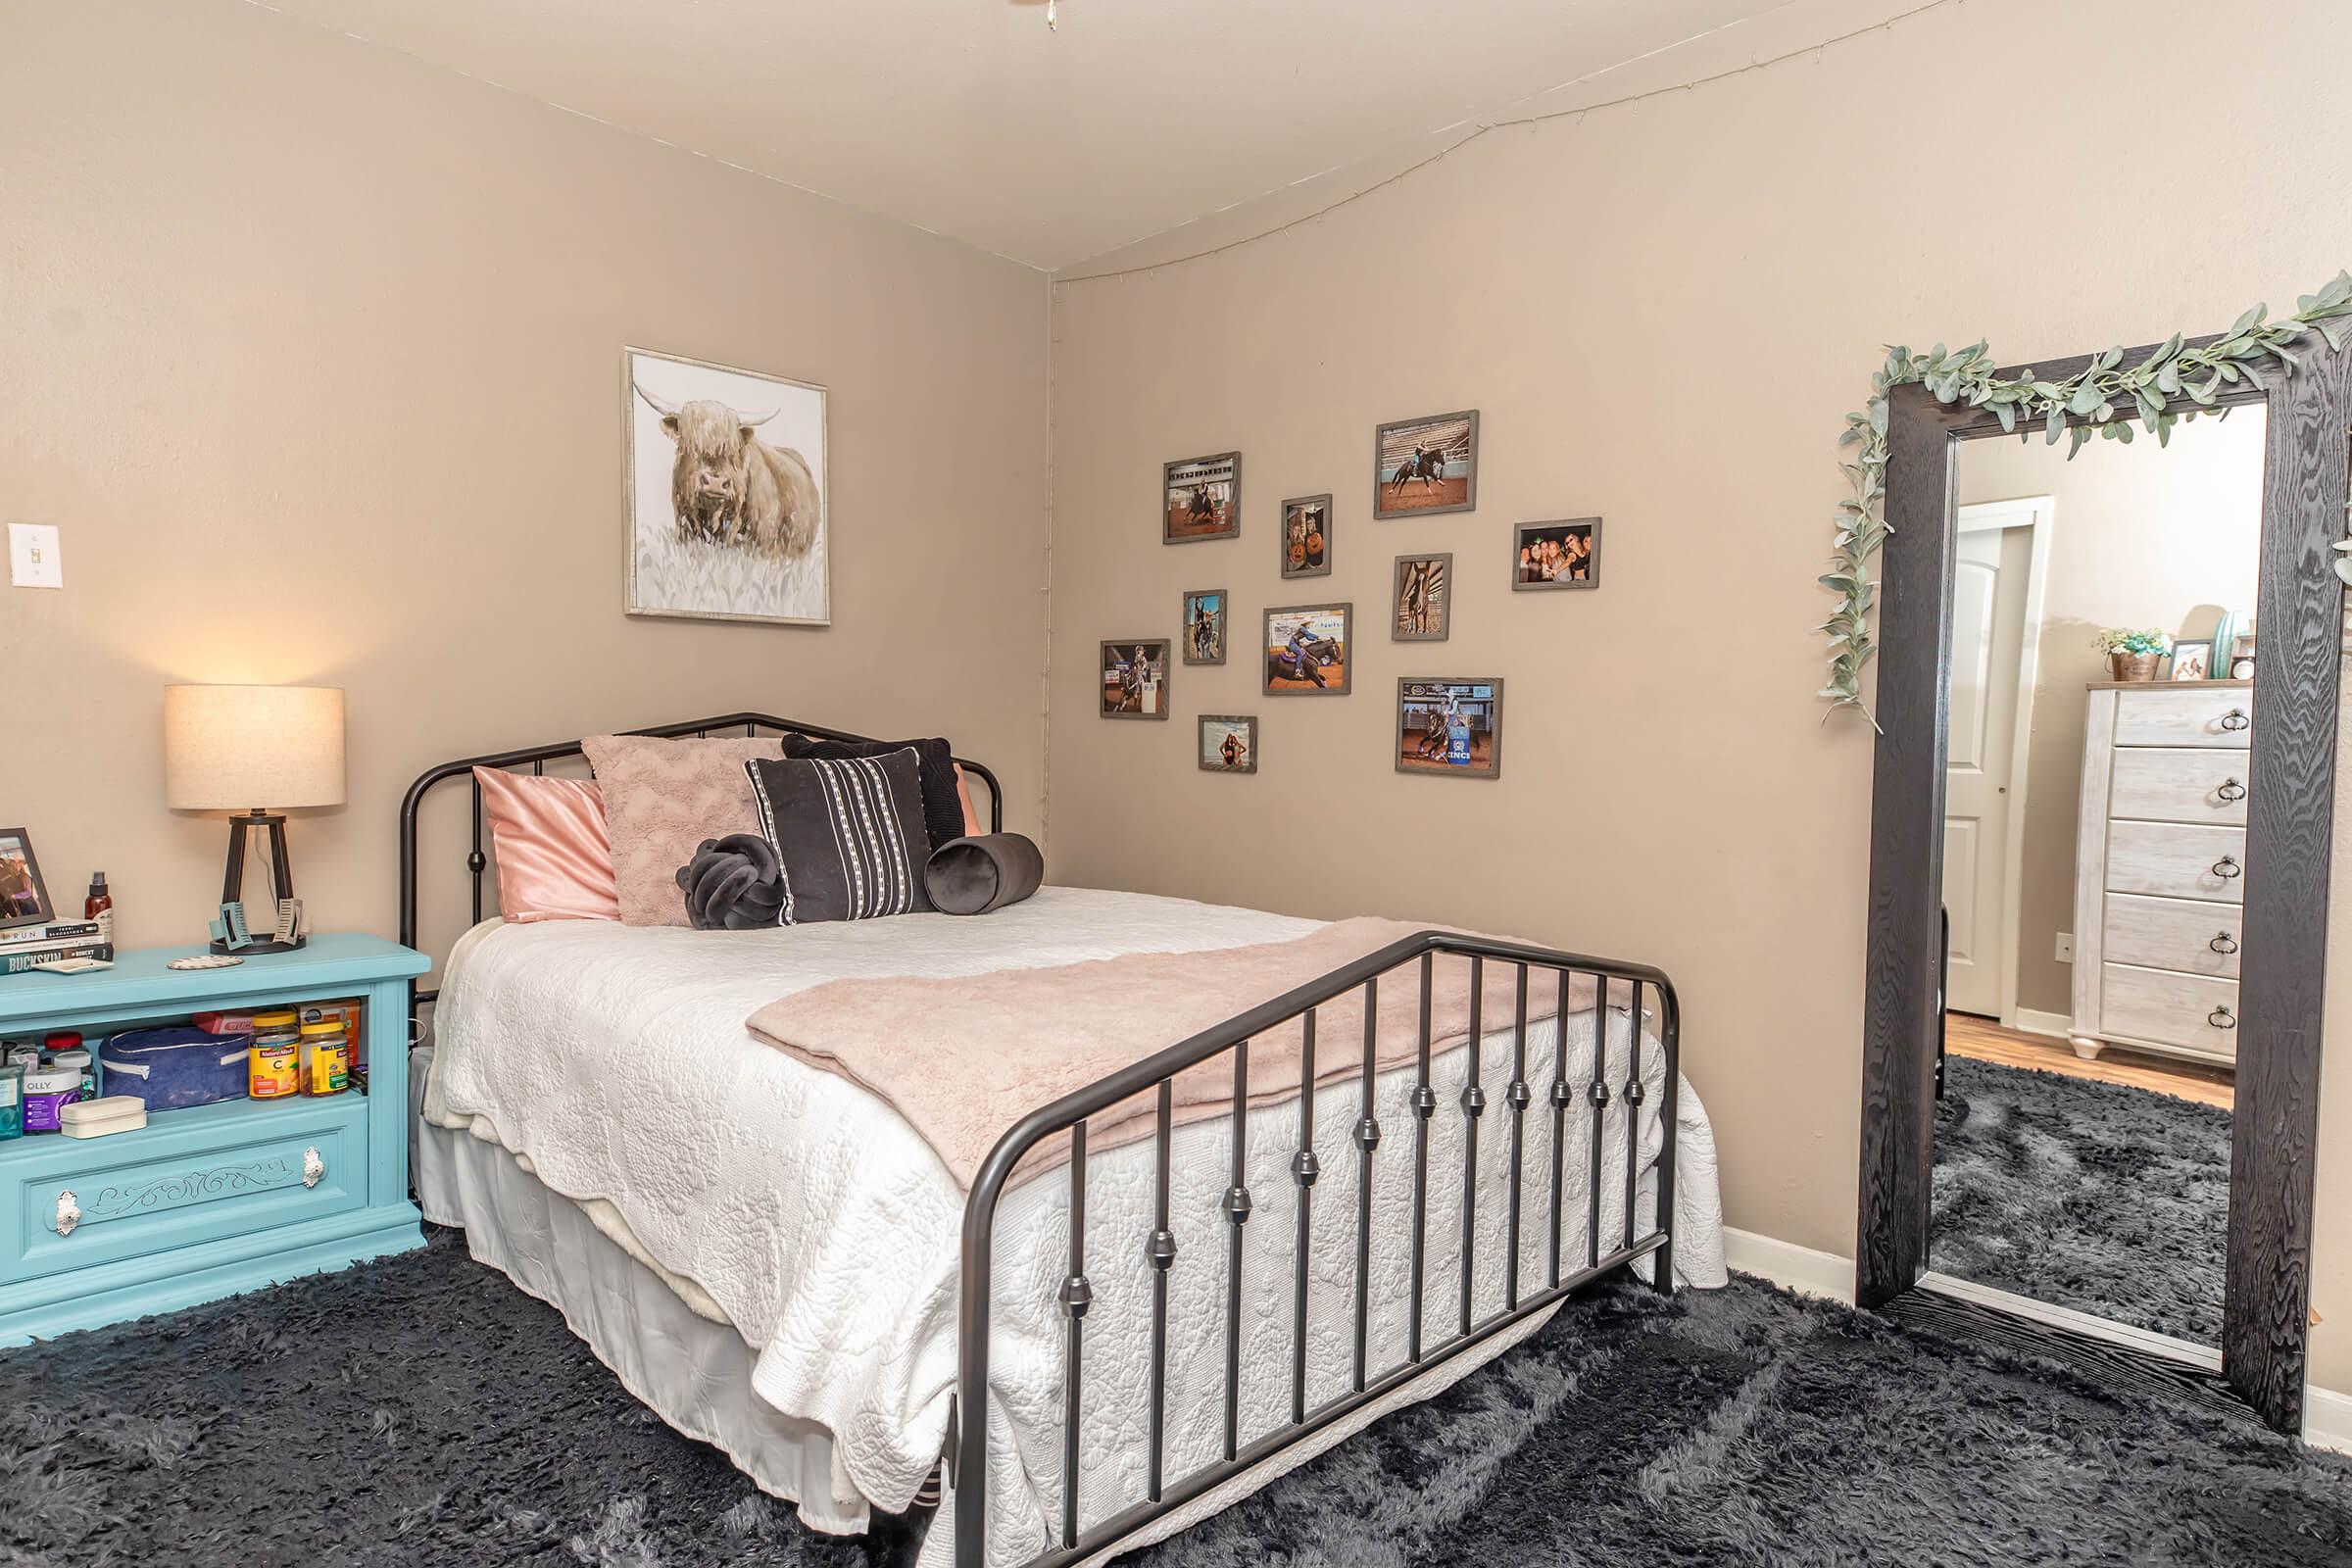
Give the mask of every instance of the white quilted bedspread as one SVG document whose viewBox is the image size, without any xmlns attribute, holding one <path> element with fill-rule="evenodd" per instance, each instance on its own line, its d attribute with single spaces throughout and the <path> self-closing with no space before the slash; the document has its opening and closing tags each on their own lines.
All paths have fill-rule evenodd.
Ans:
<svg viewBox="0 0 2352 1568">
<path fill-rule="evenodd" d="M 437 1054 L 427 1114 L 504 1144 L 560 1194 L 610 1203 L 653 1263 L 700 1289 L 757 1351 L 754 1390 L 770 1404 L 829 1430 L 841 1477 L 878 1507 L 905 1508 L 941 1454 L 956 1378 L 959 1192 L 940 1161 L 897 1115 L 864 1091 L 753 1039 L 743 1021 L 758 1006 L 804 987 L 847 976 L 948 975 L 1284 940 L 1314 923 L 1261 912 L 1120 893 L 1047 887 L 1030 901 L 977 919 L 936 915 L 734 933 L 568 921 L 476 927 L 452 953 L 436 1012 Z M 1059 1515 L 1062 1315 L 1054 1297 L 1065 1271 L 1069 1206 L 1066 1169 L 1009 1193 L 999 1215 L 992 1336 L 990 1561 L 1018 1562 L 1042 1547 Z M 1087 1319 L 1080 1482 L 1082 1523 L 1109 1516 L 1143 1495 L 1147 1440 L 1152 1151 L 1147 1142 L 1091 1158 L 1085 1242 L 1096 1301 Z M 1180 1128 L 1173 1156 L 1167 1475 L 1172 1479 L 1222 1455 L 1229 1123 Z M 1243 1444 L 1289 1416 L 1298 1118 L 1296 1107 L 1251 1114 L 1245 1164 L 1257 1208 L 1245 1233 Z M 1346 1389 L 1352 1357 L 1357 1092 L 1352 1084 L 1317 1094 L 1315 1145 L 1323 1172 L 1310 1205 L 1308 1405 Z M 1375 1374 L 1403 1357 L 1413 1138 L 1410 1070 L 1380 1080 L 1369 1359 Z M 1433 1070 L 1425 1338 L 1436 1345 L 1457 1324 L 1463 1155 L 1459 1101 L 1469 1053 L 1457 1050 Z M 1473 1311 L 1483 1317 L 1503 1304 L 1511 1052 L 1506 1028 L 1484 1049 Z M 1725 1280 L 1713 1144 L 1702 1108 L 1686 1085 L 1679 1099 L 1677 1276 L 1701 1287 Z M 1548 1267 L 1552 1026 L 1530 1031 L 1520 1279 L 1540 1287 Z M 1585 1256 L 1592 1113 L 1579 1099 L 1564 1138 L 1562 1249 L 1571 1268 Z M 1601 1251 L 1625 1231 L 1624 1100 L 1618 1095 L 1602 1128 Z M 1640 1217 L 1651 1214 L 1663 1058 L 1644 1047 Z M 1569 1081 L 1592 1078 L 1590 1015 L 1568 1029 Z M 1623 1084 L 1628 1039 L 1621 988 L 1609 1030 L 1608 1080 Z M 820 1527 L 856 1528 L 840 1499 L 803 1499 L 804 1514 Z M 935 1528 L 924 1557 L 944 1560 L 950 1531 Z M 1138 1056 L 1170 1042 L 1138 1040 Z"/>
</svg>

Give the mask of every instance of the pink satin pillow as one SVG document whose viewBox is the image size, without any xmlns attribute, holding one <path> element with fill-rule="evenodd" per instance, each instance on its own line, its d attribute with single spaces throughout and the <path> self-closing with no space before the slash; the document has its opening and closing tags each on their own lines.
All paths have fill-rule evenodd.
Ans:
<svg viewBox="0 0 2352 1568">
<path fill-rule="evenodd" d="M 472 770 L 481 792 L 498 870 L 500 907 L 505 920 L 516 923 L 564 919 L 618 920 L 621 914 L 602 791 L 595 782 L 516 774 L 500 769 L 476 767 Z"/>
</svg>

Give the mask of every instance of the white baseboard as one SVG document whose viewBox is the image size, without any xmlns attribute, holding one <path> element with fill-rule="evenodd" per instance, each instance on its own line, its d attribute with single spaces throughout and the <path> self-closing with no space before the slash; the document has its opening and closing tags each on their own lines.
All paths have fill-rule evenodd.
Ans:
<svg viewBox="0 0 2352 1568">
<path fill-rule="evenodd" d="M 1760 1277 L 1797 1293 L 1852 1304 L 1855 1266 L 1850 1258 L 1736 1228 L 1726 1227 L 1726 1258 L 1730 1268 Z M 2304 1441 L 2315 1446 L 2352 1454 L 2352 1395 L 2311 1385 L 2306 1388 Z"/>
<path fill-rule="evenodd" d="M 1747 1231 L 1726 1226 L 1726 1256 L 1729 1267 L 1758 1276 L 1802 1295 L 1818 1297 L 1850 1305 L 1854 1298 L 1855 1269 L 1852 1259 Z"/>
<path fill-rule="evenodd" d="M 2073 1021 L 2071 1015 L 2040 1011 L 2021 1007 L 2017 1011 L 2013 1027 L 2020 1031 L 2047 1037 L 2066 1038 L 2073 1033 Z"/>
<path fill-rule="evenodd" d="M 2312 1385 L 2306 1389 L 2304 1440 L 2313 1446 L 2344 1452 L 2352 1452 L 2352 1396 Z"/>
</svg>

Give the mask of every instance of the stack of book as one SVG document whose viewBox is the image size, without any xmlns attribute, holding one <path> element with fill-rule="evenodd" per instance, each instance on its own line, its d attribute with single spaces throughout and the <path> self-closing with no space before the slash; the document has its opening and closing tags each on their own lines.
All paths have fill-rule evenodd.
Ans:
<svg viewBox="0 0 2352 1568">
<path fill-rule="evenodd" d="M 111 961 L 116 955 L 107 923 L 100 920 L 54 920 L 46 923 L 0 929 L 0 976 L 32 970 L 38 964 L 70 957 L 87 957 Z"/>
</svg>

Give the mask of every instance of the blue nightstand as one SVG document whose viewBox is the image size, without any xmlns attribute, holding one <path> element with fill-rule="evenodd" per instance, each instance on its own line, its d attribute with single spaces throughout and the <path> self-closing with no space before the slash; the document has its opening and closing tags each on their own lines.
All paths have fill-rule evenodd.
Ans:
<svg viewBox="0 0 2352 1568">
<path fill-rule="evenodd" d="M 363 997 L 369 1091 L 318 1099 L 239 1101 L 153 1114 L 142 1130 L 83 1141 L 50 1133 L 0 1142 L 0 1347 L 176 1308 L 420 1246 L 419 1212 L 408 1197 L 408 983 L 430 968 L 430 959 L 398 944 L 363 935 L 323 935 L 296 953 L 254 957 L 232 968 L 172 972 L 166 960 L 206 951 L 200 946 L 124 952 L 110 970 L 71 977 L 32 973 L 0 977 L 0 1038 L 14 1042 L 58 1029 L 78 1029 L 93 1048 L 109 1033 L 147 1024 L 184 1021 L 191 1013 Z"/>
</svg>

